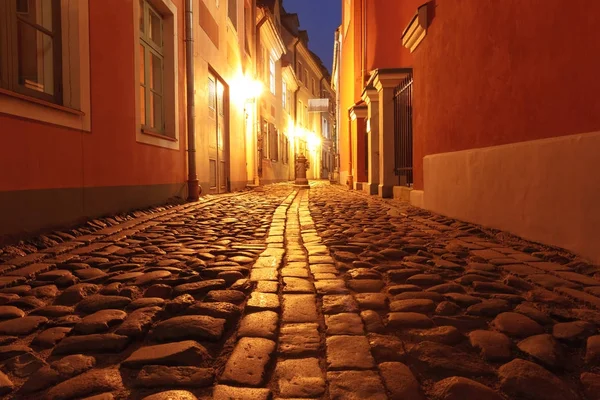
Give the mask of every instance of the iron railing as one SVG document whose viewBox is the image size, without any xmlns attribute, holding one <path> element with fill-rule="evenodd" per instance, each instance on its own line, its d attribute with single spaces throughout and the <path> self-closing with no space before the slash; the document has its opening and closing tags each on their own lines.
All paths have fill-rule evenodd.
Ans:
<svg viewBox="0 0 600 400">
<path fill-rule="evenodd" d="M 412 114 L 413 77 L 411 72 L 395 89 L 394 96 L 394 117 L 395 161 L 395 173 L 399 178 L 399 186 L 412 186 L 413 182 L 413 157 L 412 153 L 413 149 Z"/>
</svg>

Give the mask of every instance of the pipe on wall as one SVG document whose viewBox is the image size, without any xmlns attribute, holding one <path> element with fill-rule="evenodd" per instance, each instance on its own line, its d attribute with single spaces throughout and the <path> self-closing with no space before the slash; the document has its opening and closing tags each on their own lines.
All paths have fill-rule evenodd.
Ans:
<svg viewBox="0 0 600 400">
<path fill-rule="evenodd" d="M 200 194 L 200 188 L 197 174 L 196 157 L 195 113 L 195 93 L 194 86 L 195 80 L 194 76 L 193 47 L 194 42 L 193 37 L 193 0 L 185 0 L 185 24 L 186 38 L 185 36 L 186 52 L 187 110 L 188 168 L 188 178 L 187 182 L 188 188 L 188 201 L 198 201 Z"/>
</svg>

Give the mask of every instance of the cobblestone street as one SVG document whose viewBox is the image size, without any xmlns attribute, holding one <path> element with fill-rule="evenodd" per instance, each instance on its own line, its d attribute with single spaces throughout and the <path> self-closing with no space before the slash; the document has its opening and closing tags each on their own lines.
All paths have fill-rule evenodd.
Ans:
<svg viewBox="0 0 600 400">
<path fill-rule="evenodd" d="M 43 237 L 38 249 L 5 248 L 0 254 L 0 393 L 7 399 L 265 400 L 269 399 L 394 400 L 533 399 L 558 400 L 600 400 L 600 269 L 569 254 L 390 201 L 314 181 L 310 190 L 298 190 L 284 183 L 235 194 L 207 197 L 196 203 L 157 209 L 131 217 L 90 223 L 89 233 L 67 231 Z"/>
</svg>

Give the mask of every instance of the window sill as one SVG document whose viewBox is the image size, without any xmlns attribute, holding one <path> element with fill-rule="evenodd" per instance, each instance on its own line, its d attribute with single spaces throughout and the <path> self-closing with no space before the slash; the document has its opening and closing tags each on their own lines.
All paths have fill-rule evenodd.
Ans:
<svg viewBox="0 0 600 400">
<path fill-rule="evenodd" d="M 141 131 L 142 134 L 162 139 L 167 140 L 173 142 L 177 142 L 177 139 L 171 136 L 168 136 L 164 134 L 161 134 L 157 132 L 142 128 Z"/>
<path fill-rule="evenodd" d="M 80 116 L 84 116 L 85 114 L 84 112 L 67 107 L 52 103 L 47 101 L 24 95 L 5 89 L 0 88 L 0 95 L 5 95 L 11 97 L 28 102 L 37 104 L 39 105 L 57 110 L 74 115 Z"/>
</svg>

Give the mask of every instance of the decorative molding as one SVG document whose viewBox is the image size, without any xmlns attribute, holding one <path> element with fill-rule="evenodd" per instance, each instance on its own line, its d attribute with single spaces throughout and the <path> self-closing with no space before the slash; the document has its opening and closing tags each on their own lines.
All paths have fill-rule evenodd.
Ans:
<svg viewBox="0 0 600 400">
<path fill-rule="evenodd" d="M 417 12 L 403 32 L 402 37 L 402 45 L 410 50 L 411 54 L 415 50 L 425 37 L 427 33 L 428 22 L 427 13 L 427 8 L 428 4 L 424 4 L 418 8 Z"/>
<path fill-rule="evenodd" d="M 263 38 L 265 43 L 270 50 L 270 54 L 278 61 L 286 51 L 286 47 L 272 18 L 270 15 L 266 15 L 267 21 L 260 28 L 260 33 Z"/>
<path fill-rule="evenodd" d="M 359 118 L 367 118 L 368 112 L 368 107 L 365 103 L 361 105 L 354 105 L 354 106 L 350 108 L 350 116 L 352 121 L 353 121 Z"/>
</svg>

